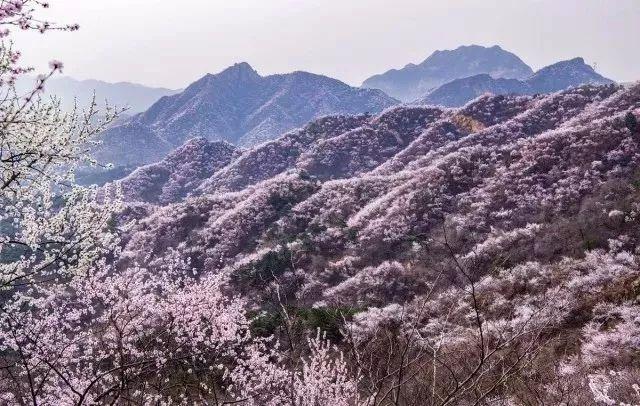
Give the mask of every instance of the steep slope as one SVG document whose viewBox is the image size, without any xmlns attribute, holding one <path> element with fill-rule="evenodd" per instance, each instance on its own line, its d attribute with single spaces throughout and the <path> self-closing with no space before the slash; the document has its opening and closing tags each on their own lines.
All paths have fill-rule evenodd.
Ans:
<svg viewBox="0 0 640 406">
<path fill-rule="evenodd" d="M 478 75 L 453 81 L 443 85 L 430 92 L 416 103 L 439 105 L 450 107 L 462 106 L 467 102 L 485 93 L 498 94 L 523 94 L 550 93 L 586 84 L 610 84 L 614 82 L 595 72 L 593 68 L 585 63 L 581 57 L 575 59 L 559 62 L 541 69 L 530 77 L 524 80 L 493 78 L 488 75 Z"/>
<path fill-rule="evenodd" d="M 128 202 L 147 202 L 157 204 L 166 204 L 180 201 L 200 185 L 202 181 L 210 177 L 218 170 L 228 164 L 241 153 L 234 145 L 224 142 L 216 141 L 212 142 L 202 138 L 196 138 L 188 141 L 165 157 L 162 161 L 139 168 L 125 178 L 117 182 L 122 186 L 124 197 Z"/>
<path fill-rule="evenodd" d="M 122 108 L 127 107 L 129 114 L 138 113 L 146 110 L 161 97 L 178 93 L 180 91 L 163 88 L 155 88 L 127 82 L 110 83 L 97 80 L 77 80 L 70 77 L 53 77 L 46 82 L 45 96 L 55 96 L 61 100 L 61 107 L 65 110 L 71 110 L 76 102 L 80 108 L 87 108 L 94 95 L 97 103 L 102 104 L 106 101 L 112 106 Z M 24 77 L 18 80 L 16 87 L 19 93 L 27 92 L 32 89 L 35 83 L 35 78 Z"/>
<path fill-rule="evenodd" d="M 138 155 L 138 165 L 153 162 L 166 145 L 177 147 L 187 139 L 195 137 L 203 137 L 209 140 L 221 140 L 240 145 L 253 145 L 270 139 L 319 117 L 332 114 L 355 114 L 369 112 L 375 113 L 398 102 L 377 90 L 354 88 L 334 79 L 323 76 L 302 72 L 262 77 L 246 63 L 239 63 L 215 75 L 207 75 L 186 88 L 182 93 L 162 98 L 144 113 L 134 116 L 124 124 L 111 129 L 104 134 L 104 149 L 111 151 L 116 164 L 121 164 L 116 155 L 121 153 L 123 148 L 129 148 L 124 140 L 136 138 L 140 131 L 156 138 L 157 151 L 141 151 Z"/>
<path fill-rule="evenodd" d="M 199 194 L 209 194 L 218 192 L 237 191 L 273 177 L 295 168 L 300 156 L 312 146 L 326 138 L 332 138 L 359 128 L 366 123 L 372 117 L 365 115 L 357 116 L 335 116 L 327 117 L 314 121 L 303 128 L 286 134 L 277 139 L 252 148 L 243 153 L 239 158 L 207 180 L 195 191 Z"/>
<path fill-rule="evenodd" d="M 401 150 L 420 134 L 421 129 L 438 119 L 444 112 L 439 109 L 428 109 L 408 107 L 401 107 L 383 113 L 375 119 L 368 115 L 327 117 L 311 123 L 303 129 L 286 134 L 278 139 L 261 145 L 247 151 L 238 159 L 203 183 L 197 190 L 197 194 L 209 194 L 217 192 L 236 191 L 294 169 L 310 178 L 326 180 L 351 176 L 368 171 Z"/>
<path fill-rule="evenodd" d="M 475 45 L 463 46 L 453 50 L 436 51 L 419 65 L 409 64 L 400 70 L 393 69 L 382 74 L 373 76 L 364 81 L 363 87 L 379 89 L 390 95 L 406 102 L 412 101 L 423 96 L 432 89 L 454 80 L 481 74 L 487 74 L 495 78 L 508 78 L 523 79 L 530 76 L 534 72 L 522 60 L 512 53 L 504 50 L 498 46 L 488 48 Z"/>
<path fill-rule="evenodd" d="M 345 330 L 365 345 L 380 343 L 370 351 L 374 359 L 392 357 L 396 348 L 387 343 L 401 331 L 419 330 L 419 342 L 443 342 L 437 352 L 454 355 L 447 365 L 475 368 L 479 350 L 500 348 L 498 370 L 524 353 L 528 361 L 513 379 L 524 386 L 510 385 L 498 396 L 529 404 L 563 404 L 568 389 L 591 405 L 589 377 L 603 370 L 618 377 L 636 376 L 640 337 L 638 296 L 640 252 L 640 133 L 625 117 L 640 117 L 640 83 L 626 88 L 617 85 L 583 86 L 551 94 L 516 96 L 483 96 L 458 109 L 417 106 L 393 107 L 376 116 L 330 116 L 243 152 L 201 184 L 197 194 L 167 206 L 133 206 L 138 222 L 125 237 L 123 262 L 157 266 L 171 251 L 191 260 L 199 275 L 211 272 L 229 274 L 228 291 L 246 296 L 257 313 L 256 328 L 278 332 L 281 305 L 301 314 L 314 313 L 319 319 L 298 319 L 311 329 L 331 327 L 339 346 Z M 406 385 L 422 395 L 422 378 Z M 633 399 L 631 380 L 619 384 Z M 416 360 L 424 354 L 423 347 L 418 346 Z M 432 367 L 431 357 L 420 366 Z M 558 372 L 558 363 L 568 367 Z"/>
<path fill-rule="evenodd" d="M 201 196 L 163 209 L 143 225 L 137 236 L 153 247 L 159 227 L 182 228 L 171 212 L 197 210 L 194 206 L 212 205 L 194 226 L 191 222 L 184 231 L 193 256 L 204 262 L 215 259 L 216 263 L 233 264 L 240 253 L 251 254 L 256 246 L 269 247 L 274 234 L 309 239 L 318 247 L 332 247 L 324 253 L 332 257 L 356 253 L 370 259 L 402 256 L 404 251 L 391 248 L 411 236 L 437 234 L 443 216 L 458 220 L 468 217 L 465 227 L 473 231 L 467 237 L 479 244 L 497 225 L 507 230 L 525 225 L 546 211 L 573 212 L 584 198 L 608 178 L 631 175 L 635 159 L 635 141 L 619 123 L 619 117 L 624 111 L 640 108 L 640 88 L 636 87 L 625 91 L 613 86 L 578 88 L 551 96 L 483 98 L 461 110 L 399 107 L 373 118 L 334 117 L 245 152 L 202 184 L 199 189 Z M 396 142 L 397 148 L 381 155 L 381 149 L 364 147 L 367 140 L 377 146 L 392 130 L 404 140 Z M 254 242 L 236 241 L 232 236 L 241 230 L 253 229 Z M 245 206 L 247 210 L 272 214 L 246 217 L 238 201 L 261 202 Z M 294 141 L 309 136 L 312 127 L 319 131 L 305 143 Z M 306 191 L 302 195 L 292 194 L 289 187 Z M 242 217 L 240 222 L 227 223 L 228 218 Z M 591 167 L 594 161 L 601 161 L 596 172 Z M 404 154 L 401 165 L 391 163 Z M 353 161 L 336 167 L 332 162 Z M 504 217 L 505 210 L 518 214 Z M 603 132 L 611 133 L 609 137 L 600 137 Z M 328 175 L 327 167 L 336 168 Z M 173 237 L 165 235 L 166 244 Z"/>
<path fill-rule="evenodd" d="M 109 128 L 100 134 L 100 145 L 94 146 L 91 152 L 93 157 L 101 164 L 112 164 L 116 167 L 126 167 L 134 169 L 139 166 L 159 161 L 171 151 L 175 146 L 166 140 L 160 137 L 147 126 L 137 121 L 125 118 L 125 122 Z"/>
</svg>

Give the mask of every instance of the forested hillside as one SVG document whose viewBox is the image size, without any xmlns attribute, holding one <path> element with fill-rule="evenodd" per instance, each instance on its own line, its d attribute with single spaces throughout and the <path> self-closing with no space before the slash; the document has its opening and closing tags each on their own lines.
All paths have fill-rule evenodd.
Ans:
<svg viewBox="0 0 640 406">
<path fill-rule="evenodd" d="M 629 115 L 640 116 L 640 87 L 608 86 L 587 86 L 547 96 L 485 96 L 454 110 L 419 107 L 396 107 L 375 116 L 328 117 L 243 153 L 199 184 L 191 198 L 168 206 L 138 205 L 128 214 L 139 219 L 125 243 L 124 264 L 145 260 L 158 265 L 168 250 L 175 250 L 203 273 L 229 273 L 229 289 L 247 296 L 251 307 L 264 313 L 255 321 L 270 333 L 281 333 L 280 306 L 283 301 L 305 323 L 329 329 L 335 342 L 349 349 L 384 354 L 384 359 L 367 359 L 368 384 L 385 388 L 398 377 L 379 377 L 381 367 L 410 375 L 402 389 L 403 404 L 418 404 L 424 390 L 445 391 L 470 373 L 470 385 L 456 402 L 470 401 L 499 382 L 506 383 L 485 395 L 518 399 L 526 404 L 561 403 L 564 395 L 590 402 L 592 394 L 584 380 L 604 366 L 620 373 L 620 397 L 632 389 L 621 384 L 636 375 L 637 295 L 637 190 L 640 132 L 627 123 Z M 435 358 L 424 353 L 426 343 L 442 363 L 441 380 L 424 374 Z M 390 334 L 405 353 L 402 357 L 383 343 Z M 478 360 L 480 371 L 472 375 L 466 360 Z"/>
<path fill-rule="evenodd" d="M 619 86 L 600 76 L 580 58 L 533 73 L 519 58 L 499 48 L 466 47 L 434 54 L 423 63 L 376 77 L 400 79 L 400 91 L 417 92 L 430 83 L 484 70 L 479 87 L 447 87 L 459 108 L 402 104 L 378 90 L 354 88 L 328 77 L 301 72 L 262 77 L 245 62 L 199 80 L 180 93 L 162 98 L 144 113 L 124 118 L 120 109 L 100 110 L 95 103 L 68 112 L 45 92 L 47 83 L 62 72 L 65 64 L 53 59 L 30 91 L 21 92 L 14 84 L 32 71 L 13 44 L 15 28 L 35 34 L 59 30 L 61 37 L 80 28 L 77 24 L 60 25 L 47 21 L 49 3 L 36 0 L 0 0 L 0 172 L 0 405 L 85 406 L 93 405 L 392 406 L 628 406 L 640 404 L 640 83 Z M 210 3 L 172 5 L 152 21 L 143 0 L 127 3 L 126 16 L 109 2 L 93 3 L 88 15 L 101 20 L 110 11 L 124 20 L 139 9 L 146 12 L 125 30 L 143 29 L 145 41 L 134 44 L 144 54 L 161 27 L 165 39 L 184 34 L 173 28 L 182 12 L 198 13 Z M 483 85 L 523 83 L 541 90 L 517 95 L 476 94 Z M 325 47 L 335 46 L 334 13 L 323 15 L 315 3 L 311 11 L 327 25 L 313 34 L 328 37 Z M 252 10 L 242 5 L 225 30 Z M 244 27 L 255 49 L 255 19 Z M 199 57 L 210 48 L 210 37 L 196 48 Z M 304 43 L 305 55 L 325 52 Z M 120 33 L 110 29 L 108 40 L 117 44 Z M 188 30 L 204 28 L 188 20 Z M 411 21 L 423 22 L 411 10 Z"/>
</svg>

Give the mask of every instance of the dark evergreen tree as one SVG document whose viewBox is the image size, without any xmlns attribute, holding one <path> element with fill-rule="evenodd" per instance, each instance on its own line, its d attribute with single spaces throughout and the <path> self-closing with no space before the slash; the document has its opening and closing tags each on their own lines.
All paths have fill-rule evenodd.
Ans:
<svg viewBox="0 0 640 406">
<path fill-rule="evenodd" d="M 632 112 L 628 112 L 625 117 L 625 126 L 629 129 L 631 133 L 637 133 L 640 128 L 639 129 L 638 121 L 634 114 Z"/>
</svg>

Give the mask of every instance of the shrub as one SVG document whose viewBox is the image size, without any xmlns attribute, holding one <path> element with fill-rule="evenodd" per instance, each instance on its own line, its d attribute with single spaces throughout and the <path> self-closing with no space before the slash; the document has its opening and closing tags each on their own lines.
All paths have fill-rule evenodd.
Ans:
<svg viewBox="0 0 640 406">
<path fill-rule="evenodd" d="M 628 112 L 625 117 L 625 125 L 630 132 L 634 134 L 637 133 L 640 128 L 638 122 L 637 118 L 635 116 L 632 112 Z"/>
</svg>

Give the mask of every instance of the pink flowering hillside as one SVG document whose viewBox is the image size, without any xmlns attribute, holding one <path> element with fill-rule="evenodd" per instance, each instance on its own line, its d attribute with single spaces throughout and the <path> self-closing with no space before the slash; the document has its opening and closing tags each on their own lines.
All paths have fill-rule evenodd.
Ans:
<svg viewBox="0 0 640 406">
<path fill-rule="evenodd" d="M 328 13 L 324 2 L 287 2 L 286 10 L 272 10 L 274 2 L 172 2 L 141 0 L 123 2 L 53 2 L 88 21 L 101 21 L 90 36 L 91 51 L 80 41 L 67 44 L 62 39 L 80 26 L 50 23 L 49 3 L 39 0 L 0 0 L 0 406 L 192 406 L 640 406 L 640 83 L 620 85 L 601 76 L 580 57 L 533 72 L 519 57 L 498 47 L 465 46 L 432 54 L 425 62 L 371 77 L 361 89 L 331 78 L 299 71 L 263 76 L 243 62 L 158 99 L 148 110 L 131 116 L 114 107 L 100 108 L 95 96 L 71 107 L 51 95 L 49 86 L 68 65 L 54 58 L 26 90 L 23 85 L 35 69 L 22 64 L 19 38 L 61 30 L 42 50 L 72 44 L 77 67 L 109 58 L 109 68 L 131 76 L 137 68 L 149 77 L 178 76 L 203 64 L 246 51 L 271 68 L 297 54 L 304 67 L 328 59 L 324 69 L 345 73 L 358 65 L 358 47 L 345 47 L 344 23 L 379 57 L 388 58 L 416 42 L 405 31 L 434 21 L 427 8 L 441 21 L 484 14 L 480 7 L 432 1 L 381 8 L 379 2 L 342 2 L 343 13 Z M 525 26 L 525 2 L 510 2 L 507 8 L 490 7 L 493 19 Z M 632 6 L 611 1 L 597 19 L 622 21 L 634 16 Z M 563 13 L 551 13 L 571 28 L 571 41 L 582 40 L 582 24 L 594 32 L 589 48 L 604 43 L 588 19 L 572 27 Z M 131 85 L 103 87 L 125 98 Z M 587 2 L 581 16 L 602 8 L 601 2 Z M 340 66 L 329 66 L 330 53 L 339 52 Z M 375 87 L 407 101 L 422 97 L 418 103 L 403 104 Z M 607 47 L 612 41 L 624 29 L 607 31 Z M 106 19 L 109 13 L 118 13 L 117 29 Z M 183 52 L 195 52 L 199 60 L 186 61 Z M 126 53 L 126 67 L 113 62 Z M 448 31 L 439 42 L 458 38 Z M 318 37 L 317 43 L 295 26 Z"/>
<path fill-rule="evenodd" d="M 489 390 L 496 373 L 512 384 L 490 392 L 499 397 L 521 397 L 531 404 L 560 402 L 567 390 L 591 400 L 589 383 L 603 366 L 617 372 L 619 378 L 605 377 L 622 399 L 632 395 L 624 381 L 638 376 L 636 356 L 640 350 L 637 298 L 640 279 L 637 262 L 640 134 L 624 123 L 629 114 L 640 117 L 640 86 L 584 86 L 543 96 L 483 96 L 456 110 L 427 107 L 395 107 L 374 116 L 337 116 L 324 118 L 239 154 L 193 189 L 191 197 L 169 205 L 154 205 L 127 235 L 123 258 L 126 263 L 142 261 L 157 265 L 168 249 L 189 260 L 205 274 L 229 274 L 229 290 L 244 293 L 270 332 L 279 331 L 277 301 L 284 301 L 306 317 L 306 310 L 341 315 L 328 321 L 335 340 L 356 351 L 391 351 L 383 339 L 391 333 L 407 353 L 405 362 L 394 353 L 386 354 L 398 368 L 407 361 L 406 398 L 417 398 L 425 387 L 443 391 L 477 362 L 482 373 L 469 383 Z M 420 370 L 434 359 L 422 353 L 435 345 L 450 371 L 437 381 Z M 383 359 L 367 359 L 366 370 L 376 376 L 367 384 L 386 386 L 390 378 L 380 377 Z M 466 393 L 461 399 L 472 399 L 478 394 Z"/>
</svg>

